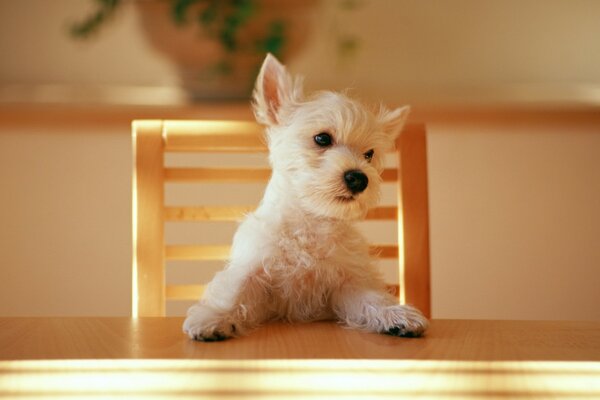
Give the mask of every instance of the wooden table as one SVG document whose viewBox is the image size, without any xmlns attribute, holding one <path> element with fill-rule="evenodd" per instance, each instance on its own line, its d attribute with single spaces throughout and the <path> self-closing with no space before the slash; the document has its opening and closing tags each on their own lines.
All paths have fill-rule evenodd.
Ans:
<svg viewBox="0 0 600 400">
<path fill-rule="evenodd" d="M 0 318 L 0 390 L 0 397 L 30 396 L 35 397 L 71 397 L 160 398 L 177 397 L 202 398 L 279 398 L 289 396 L 296 398 L 465 398 L 482 397 L 529 398 L 568 397 L 581 398 L 600 397 L 600 322 L 465 321 L 455 320 L 433 320 L 426 337 L 417 339 L 400 338 L 348 330 L 329 322 L 295 325 L 270 323 L 246 337 L 221 342 L 201 343 L 190 340 L 181 333 L 182 318 Z"/>
</svg>

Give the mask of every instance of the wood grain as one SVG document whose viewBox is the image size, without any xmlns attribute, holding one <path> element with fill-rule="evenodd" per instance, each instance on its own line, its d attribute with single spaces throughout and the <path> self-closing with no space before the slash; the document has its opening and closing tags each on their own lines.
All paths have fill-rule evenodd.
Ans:
<svg viewBox="0 0 600 400">
<path fill-rule="evenodd" d="M 267 152 L 267 146 L 264 137 L 264 127 L 252 121 L 214 120 L 200 120 L 196 121 L 190 120 L 169 120 L 164 122 L 165 151 L 170 152 Z M 413 132 L 421 129 L 422 124 L 407 124 L 403 132 Z"/>
<path fill-rule="evenodd" d="M 392 359 L 495 361 L 501 360 L 522 361 L 526 360 L 549 361 L 600 361 L 600 321 L 578 322 L 433 320 L 424 338 L 400 338 L 346 329 L 333 322 L 320 322 L 299 324 L 269 323 L 244 337 L 215 343 L 203 343 L 190 340 L 180 331 L 184 318 L 95 318 L 0 318 L 0 359 L 8 360 L 27 359 L 136 358 L 275 359 Z"/>
<path fill-rule="evenodd" d="M 185 183 L 196 182 L 239 183 L 258 182 L 267 182 L 271 175 L 271 170 L 267 168 L 215 168 L 205 167 L 203 168 L 165 168 L 165 182 Z"/>
<path fill-rule="evenodd" d="M 229 257 L 231 245 L 167 245 L 165 248 L 165 259 L 170 260 L 195 260 L 210 261 L 227 260 Z M 371 254 L 379 258 L 388 259 L 397 259 L 399 253 L 398 246 L 394 245 L 380 244 L 370 246 Z"/>
<path fill-rule="evenodd" d="M 247 214 L 255 210 L 255 206 L 169 206 L 164 208 L 164 216 L 166 221 L 186 221 L 190 222 L 209 221 L 240 221 Z M 375 207 L 369 211 L 366 217 L 367 220 L 396 220 L 398 209 L 394 206 Z"/>
<path fill-rule="evenodd" d="M 198 300 L 203 293 L 205 289 L 205 285 L 184 284 L 179 285 L 173 284 L 166 284 L 166 300 Z"/>
<path fill-rule="evenodd" d="M 165 221 L 172 221 L 240 221 L 248 213 L 252 212 L 255 208 L 254 206 L 173 206 L 165 207 Z"/>
<path fill-rule="evenodd" d="M 132 314 L 142 316 L 157 316 L 164 315 L 165 310 L 164 283 L 164 252 L 163 248 L 164 236 L 164 218 L 163 211 L 164 197 L 163 176 L 164 154 L 162 134 L 164 124 L 160 121 L 138 121 L 133 124 L 132 144 L 134 165 L 133 167 L 132 212 L 133 219 L 132 223 L 133 263 Z"/>
<path fill-rule="evenodd" d="M 229 245 L 167 245 L 165 248 L 165 256 L 167 260 L 195 260 L 210 261 L 227 260 L 229 257 L 231 246 Z"/>
<path fill-rule="evenodd" d="M 427 140 L 425 128 L 423 126 L 409 131 L 403 131 L 397 141 L 401 177 L 398 185 L 401 214 L 403 249 L 403 265 L 404 295 L 406 303 L 414 305 L 428 317 L 431 316 L 430 252 L 429 243 L 429 215 L 427 159 Z"/>
<path fill-rule="evenodd" d="M 204 120 L 197 123 L 189 121 L 165 121 L 165 151 L 174 152 L 186 151 L 197 152 L 265 152 L 266 146 L 263 136 L 263 127 L 254 122 L 246 121 L 216 121 Z"/>
<path fill-rule="evenodd" d="M 207 285 L 197 284 L 166 284 L 166 300 L 179 301 L 198 300 L 203 293 Z M 387 291 L 397 297 L 399 296 L 399 284 L 391 283 L 386 285 Z"/>
<path fill-rule="evenodd" d="M 440 399 L 522 399 L 574 398 L 579 399 L 591 399 L 600 397 L 600 372 L 597 364 L 586 362 L 447 361 L 433 360 L 217 360 L 196 359 L 185 360 L 106 360 L 0 361 L 0 397 L 14 398 L 141 399 L 277 399 L 282 398 L 305 399 L 412 399 L 417 398 Z"/>
<path fill-rule="evenodd" d="M 331 321 L 300 324 L 271 323 L 257 329 L 245 337 L 210 343 L 192 341 L 181 332 L 182 318 L 0 318 L 0 398 L 66 398 L 141 398 L 163 399 L 182 398 L 310 398 L 345 399 L 352 398 L 395 399 L 520 398 L 535 399 L 558 398 L 600 398 L 600 322 L 461 321 L 434 320 L 423 338 L 401 338 L 346 329 Z"/>
<path fill-rule="evenodd" d="M 270 179 L 271 173 L 271 169 L 267 168 L 223 168 L 201 167 L 191 168 L 172 167 L 164 169 L 164 177 L 166 182 L 177 183 L 211 182 L 214 183 L 239 183 L 262 182 L 266 183 Z M 398 174 L 396 169 L 388 168 L 382 172 L 382 178 L 384 182 L 396 182 Z"/>
</svg>

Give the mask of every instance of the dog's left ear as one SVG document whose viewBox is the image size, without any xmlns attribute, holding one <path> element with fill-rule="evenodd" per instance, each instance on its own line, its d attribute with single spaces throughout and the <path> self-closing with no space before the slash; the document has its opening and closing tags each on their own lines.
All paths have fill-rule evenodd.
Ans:
<svg viewBox="0 0 600 400">
<path fill-rule="evenodd" d="M 299 81 L 293 79 L 291 75 L 287 73 L 286 68 L 270 53 L 266 56 L 257 79 L 253 95 L 253 109 L 258 122 L 267 125 L 278 125 L 281 121 L 280 117 L 282 109 L 293 104 L 301 99 L 302 93 L 302 89 Z"/>
<path fill-rule="evenodd" d="M 377 120 L 378 119 L 382 127 L 383 132 L 384 132 L 391 142 L 394 142 L 402 130 L 405 124 L 407 119 L 410 112 L 410 106 L 402 106 L 404 107 L 397 108 L 391 111 L 381 106 L 378 116 Z"/>
</svg>

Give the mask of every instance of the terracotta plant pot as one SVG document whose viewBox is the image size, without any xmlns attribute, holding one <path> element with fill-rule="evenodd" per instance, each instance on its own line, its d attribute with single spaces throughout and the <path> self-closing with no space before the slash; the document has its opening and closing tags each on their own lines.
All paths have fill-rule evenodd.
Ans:
<svg viewBox="0 0 600 400">
<path fill-rule="evenodd" d="M 258 3 L 257 8 L 250 18 L 238 31 L 238 45 L 235 50 L 226 51 L 221 41 L 195 21 L 198 9 L 191 9 L 186 24 L 178 25 L 173 20 L 170 1 L 150 0 L 136 2 L 141 25 L 149 41 L 158 51 L 166 56 L 177 66 L 181 84 L 191 100 L 240 99 L 249 97 L 259 66 L 266 54 L 256 42 L 267 35 L 268 30 L 276 26 L 283 29 L 284 42 L 279 56 L 286 61 L 304 45 L 308 37 L 316 0 L 263 0 Z"/>
</svg>

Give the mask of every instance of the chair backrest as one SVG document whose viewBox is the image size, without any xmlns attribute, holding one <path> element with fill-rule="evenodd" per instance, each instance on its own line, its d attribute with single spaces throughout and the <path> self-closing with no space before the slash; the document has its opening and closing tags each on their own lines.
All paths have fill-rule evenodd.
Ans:
<svg viewBox="0 0 600 400">
<path fill-rule="evenodd" d="M 165 182 L 267 182 L 270 176 L 269 168 L 181 168 L 165 166 L 165 152 L 235 153 L 268 151 L 262 136 L 263 128 L 254 122 L 236 121 L 191 121 L 139 120 L 133 122 L 133 262 L 132 315 L 137 316 L 164 316 L 166 300 L 197 300 L 203 291 L 203 285 L 167 285 L 165 277 L 166 260 L 227 260 L 229 245 L 166 245 L 164 228 L 167 221 L 235 221 L 241 219 L 243 214 L 253 209 L 254 205 L 224 206 L 190 206 L 178 207 L 165 205 Z M 402 301 L 418 307 L 425 315 L 430 316 L 430 278 L 426 133 L 424 124 L 408 124 L 397 140 L 398 168 L 385 168 L 383 182 L 397 182 L 398 194 L 398 206 L 384 206 L 375 208 L 368 213 L 367 220 L 397 220 L 399 243 L 373 245 L 373 252 L 382 259 L 398 259 L 399 282 L 391 283 Z"/>
</svg>

